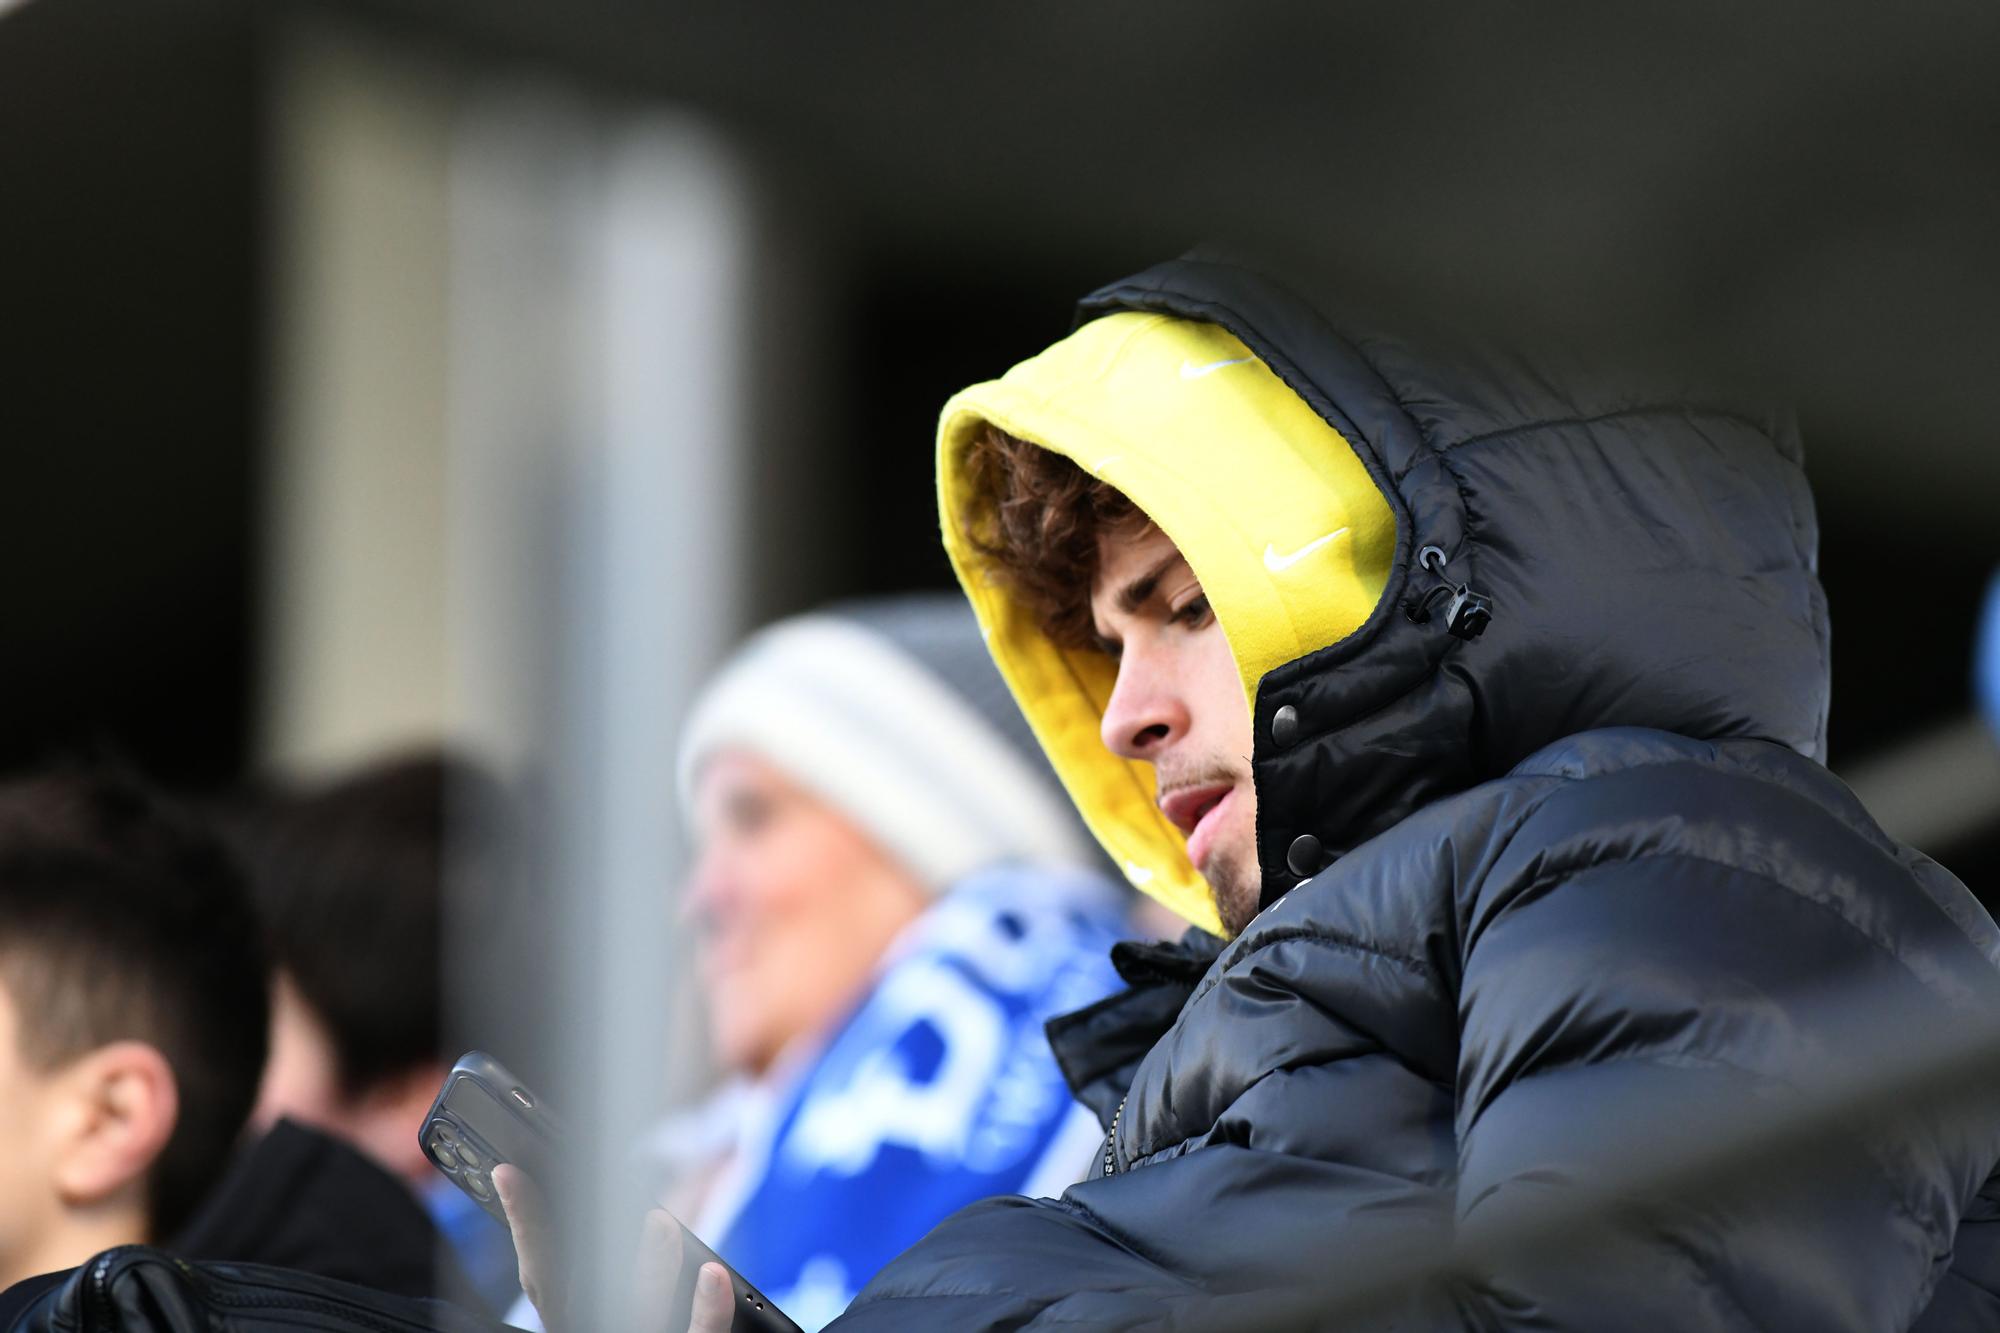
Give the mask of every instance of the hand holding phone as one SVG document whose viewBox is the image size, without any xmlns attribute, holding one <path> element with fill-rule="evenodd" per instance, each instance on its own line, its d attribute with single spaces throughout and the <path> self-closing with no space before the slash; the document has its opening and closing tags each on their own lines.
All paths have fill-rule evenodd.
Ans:
<svg viewBox="0 0 2000 1333">
<path fill-rule="evenodd" d="M 719 1261 L 690 1262 L 681 1238 L 692 1235 L 664 1209 L 654 1209 L 645 1216 L 638 1260 L 639 1280 L 637 1309 L 642 1311 L 660 1309 L 677 1310 L 683 1306 L 680 1288 L 684 1282 L 692 1283 L 685 1304 L 689 1311 L 689 1333 L 731 1333 L 736 1312 L 732 1292 L 731 1271 Z"/>
<path fill-rule="evenodd" d="M 680 1242 L 685 1230 L 670 1214 L 656 1208 L 645 1216 L 638 1256 L 634 1309 L 641 1311 L 686 1311 L 686 1333 L 731 1333 L 735 1315 L 730 1269 L 716 1260 L 692 1268 Z M 493 1171 L 495 1191 L 503 1203 L 520 1264 L 522 1286 L 550 1333 L 561 1333 L 568 1328 L 568 1295 L 561 1263 L 552 1259 L 555 1249 L 546 1200 L 523 1172 L 507 1163 Z M 668 1322 L 661 1325 L 678 1333 L 681 1326 Z"/>
<path fill-rule="evenodd" d="M 490 1055 L 469 1051 L 454 1065 L 424 1121 L 419 1141 L 430 1160 L 514 1236 L 524 1288 L 545 1318 L 567 1306 L 567 1293 L 559 1289 L 566 1268 L 555 1249 L 555 1234 L 539 1187 L 551 1178 L 562 1128 L 543 1101 Z M 639 1299 L 662 1312 L 661 1327 L 711 1333 L 740 1328 L 748 1333 L 801 1333 L 797 1326 L 667 1212 L 648 1213 L 642 1236 L 639 1277 Z M 549 1326 L 557 1333 L 560 1314 Z"/>
</svg>

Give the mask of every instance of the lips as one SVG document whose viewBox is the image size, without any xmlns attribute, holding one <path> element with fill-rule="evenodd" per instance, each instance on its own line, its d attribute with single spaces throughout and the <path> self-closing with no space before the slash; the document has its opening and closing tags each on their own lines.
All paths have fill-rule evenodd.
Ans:
<svg viewBox="0 0 2000 1333">
<path fill-rule="evenodd" d="M 1158 803 L 1162 813 L 1185 835 L 1191 834 L 1200 820 L 1232 790 L 1233 783 L 1212 783 L 1178 789 L 1162 797 Z"/>
<path fill-rule="evenodd" d="M 1159 805 L 1162 812 L 1187 838 L 1187 849 L 1190 860 L 1199 869 L 1204 865 L 1216 830 L 1235 793 L 1235 785 L 1231 783 L 1211 783 L 1174 790 L 1161 798 Z"/>
</svg>

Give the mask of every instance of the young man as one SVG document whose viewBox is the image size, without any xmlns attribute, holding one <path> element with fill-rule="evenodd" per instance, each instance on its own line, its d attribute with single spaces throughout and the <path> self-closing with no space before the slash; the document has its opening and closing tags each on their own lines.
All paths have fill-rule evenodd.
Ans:
<svg viewBox="0 0 2000 1333">
<path fill-rule="evenodd" d="M 1792 429 L 1782 421 L 1515 359 L 1441 362 L 1384 339 L 1342 336 L 1323 309 L 1260 274 L 1217 259 L 1183 259 L 1098 292 L 1072 337 L 946 406 L 939 447 L 945 540 L 1000 666 L 1090 824 L 1132 881 L 1213 934 L 1118 957 L 1131 991 L 1051 1027 L 1061 1061 L 1108 1131 L 1096 1170 L 1057 1200 L 995 1200 L 963 1210 L 877 1275 L 837 1328 L 1302 1327 L 1376 1282 L 1367 1327 L 1859 1330 L 1993 1326 L 2000 1280 L 2000 1119 L 1909 1095 L 1830 1113 L 1814 1097 L 1884 1046 L 1868 1015 L 1927 1038 L 1989 1022 L 2000 1005 L 2000 934 L 1956 879 L 1884 835 L 1823 768 L 1828 636 L 1812 509 Z M 1734 1171 L 1637 1172 L 1663 1138 L 1686 1155 L 1774 1117 L 1814 1126 L 1812 1168 L 1751 1158 Z M 1494 1260 L 1495 1243 L 1559 1235 L 1563 1250 Z"/>
<path fill-rule="evenodd" d="M 238 873 L 214 837 L 173 815 L 142 789 L 122 780 L 74 775 L 0 784 L 0 1289 L 29 1277 L 69 1268 L 113 1244 L 171 1241 L 224 1168 L 250 1108 L 266 1050 L 266 980 L 256 926 Z"/>
</svg>

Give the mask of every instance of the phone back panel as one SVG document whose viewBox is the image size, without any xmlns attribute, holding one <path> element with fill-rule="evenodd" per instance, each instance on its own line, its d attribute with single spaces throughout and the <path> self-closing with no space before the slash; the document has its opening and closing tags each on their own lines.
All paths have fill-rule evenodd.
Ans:
<svg viewBox="0 0 2000 1333">
<path fill-rule="evenodd" d="M 474 1051 L 457 1061 L 425 1118 L 420 1143 L 435 1165 L 502 1225 L 506 1225 L 505 1213 L 492 1186 L 491 1170 L 500 1163 L 512 1163 L 537 1180 L 552 1179 L 551 1155 L 561 1130 L 539 1099 L 493 1057 Z"/>
</svg>

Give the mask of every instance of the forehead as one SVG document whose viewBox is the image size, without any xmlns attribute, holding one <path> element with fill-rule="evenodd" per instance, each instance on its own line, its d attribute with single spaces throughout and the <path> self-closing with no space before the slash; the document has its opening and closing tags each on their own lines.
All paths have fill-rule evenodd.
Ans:
<svg viewBox="0 0 2000 1333">
<path fill-rule="evenodd" d="M 761 792 L 776 794 L 789 792 L 793 785 L 782 769 L 756 752 L 739 746 L 722 746 L 703 761 L 694 778 L 695 803 L 699 806 L 709 806 L 736 793 Z"/>
</svg>

